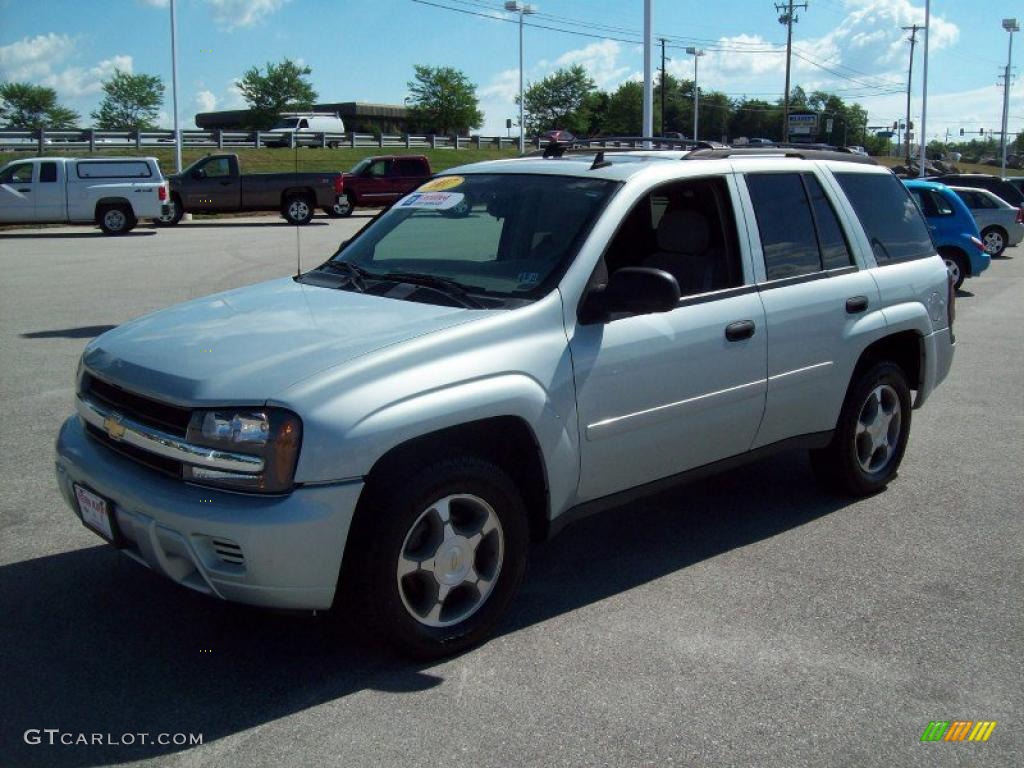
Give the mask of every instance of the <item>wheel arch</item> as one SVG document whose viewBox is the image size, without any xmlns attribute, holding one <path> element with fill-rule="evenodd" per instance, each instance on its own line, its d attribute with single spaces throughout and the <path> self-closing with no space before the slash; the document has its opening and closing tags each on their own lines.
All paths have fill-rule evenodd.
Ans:
<svg viewBox="0 0 1024 768">
<path fill-rule="evenodd" d="M 962 248 L 958 246 L 945 244 L 937 247 L 937 251 L 939 255 L 945 257 L 947 254 L 951 256 L 961 256 L 962 267 L 966 268 L 965 276 L 970 277 L 974 274 L 969 254 Z"/>
<path fill-rule="evenodd" d="M 99 222 L 102 212 L 109 207 L 122 205 L 127 206 L 132 216 L 135 216 L 134 208 L 129 200 L 123 197 L 104 197 L 96 201 L 94 208 L 94 221 Z"/>
<path fill-rule="evenodd" d="M 302 197 L 307 199 L 311 205 L 315 206 L 317 201 L 315 191 L 310 187 L 289 187 L 282 191 L 281 196 L 281 206 L 284 207 L 288 202 L 296 197 Z"/>
<path fill-rule="evenodd" d="M 890 333 L 869 344 L 861 353 L 854 370 L 849 387 L 865 369 L 881 361 L 890 361 L 899 366 L 907 376 L 908 386 L 913 390 L 920 389 L 925 364 L 923 359 L 925 354 L 924 335 L 916 329 L 905 329 Z"/>
<path fill-rule="evenodd" d="M 467 453 L 479 456 L 492 462 L 507 472 L 522 494 L 528 513 L 528 522 L 531 539 L 537 541 L 546 538 L 550 524 L 548 475 L 541 447 L 536 435 L 526 420 L 518 416 L 504 415 L 474 420 L 429 432 L 407 440 L 390 449 L 376 461 L 366 477 L 371 496 L 374 484 L 398 482 L 410 466 L 422 463 L 424 459 L 446 454 Z"/>
</svg>

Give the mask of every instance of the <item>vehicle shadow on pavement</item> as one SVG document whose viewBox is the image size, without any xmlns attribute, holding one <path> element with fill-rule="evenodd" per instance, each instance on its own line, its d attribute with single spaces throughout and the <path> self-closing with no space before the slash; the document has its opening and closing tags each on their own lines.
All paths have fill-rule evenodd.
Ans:
<svg viewBox="0 0 1024 768">
<path fill-rule="evenodd" d="M 70 328 L 41 331 L 37 331 L 20 334 L 20 338 L 31 339 L 69 338 L 74 339 L 90 339 L 102 334 L 117 327 L 116 325 L 95 325 Z"/>
<path fill-rule="evenodd" d="M 89 232 L 60 232 L 54 233 L 36 232 L 26 233 L 0 232 L 0 239 L 8 240 L 29 239 L 77 239 L 106 237 L 103 233 L 97 230 Z M 156 235 L 157 231 L 153 229 L 141 229 L 116 235 L 117 239 Z"/>
<path fill-rule="evenodd" d="M 179 226 L 179 228 L 216 228 L 220 227 L 224 228 L 259 227 L 292 227 L 296 226 L 286 221 L 283 220 L 279 221 L 237 221 L 233 222 L 227 221 L 193 221 Z M 322 226 L 329 226 L 328 222 L 324 220 L 313 220 L 304 225 L 305 227 Z"/>
<path fill-rule="evenodd" d="M 181 751 L 188 747 L 156 744 L 59 745 L 25 743 L 26 730 L 54 728 L 68 734 L 109 734 L 117 742 L 124 734 L 202 733 L 204 744 L 365 689 L 401 692 L 420 691 L 445 682 L 422 666 L 393 659 L 368 642 L 344 636 L 325 618 L 268 612 L 222 603 L 192 593 L 146 571 L 108 546 L 96 546 L 0 567 L 0 603 L 5 609 L 0 631 L 0 709 L 6 714 L 0 734 L 0 754 L 12 765 L 87 766 L 123 763 Z M 513 632 L 601 600 L 727 551 L 775 536 L 845 506 L 848 501 L 826 494 L 814 483 L 804 455 L 790 453 L 575 523 L 553 541 L 533 549 L 529 578 L 499 633 Z"/>
</svg>

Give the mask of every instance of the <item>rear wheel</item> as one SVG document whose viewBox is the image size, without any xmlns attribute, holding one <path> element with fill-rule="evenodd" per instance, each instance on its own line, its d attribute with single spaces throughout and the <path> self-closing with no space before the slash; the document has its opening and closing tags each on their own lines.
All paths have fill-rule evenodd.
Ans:
<svg viewBox="0 0 1024 768">
<path fill-rule="evenodd" d="M 98 212 L 98 223 L 105 234 L 112 235 L 120 235 L 128 232 L 135 227 L 137 221 L 134 216 L 131 207 L 125 204 L 118 204 L 105 207 Z"/>
<path fill-rule="evenodd" d="M 331 207 L 323 209 L 331 218 L 338 218 L 347 217 L 351 215 L 355 206 L 354 198 L 349 194 L 338 197 Z"/>
<path fill-rule="evenodd" d="M 288 199 L 285 203 L 283 214 L 285 218 L 290 224 L 297 225 L 304 225 L 309 223 L 312 219 L 314 215 L 314 208 L 309 199 L 304 196 L 295 196 Z"/>
<path fill-rule="evenodd" d="M 1007 234 L 1001 227 L 995 226 L 990 226 L 981 231 L 981 239 L 984 245 L 986 252 L 992 257 L 998 257 L 1002 255 L 1006 247 L 1007 239 Z"/>
<path fill-rule="evenodd" d="M 890 362 L 879 362 L 857 373 L 845 400 L 833 438 L 827 447 L 811 452 L 812 466 L 819 477 L 834 488 L 853 495 L 866 495 L 882 490 L 896 474 L 904 453 L 909 434 L 911 415 L 910 391 L 903 369 Z"/>
<path fill-rule="evenodd" d="M 366 502 L 362 504 L 346 550 L 340 591 L 347 596 L 335 610 L 346 624 L 352 624 L 350 612 L 354 607 L 378 636 L 403 654 L 419 658 L 435 658 L 460 652 L 487 638 L 505 612 L 522 579 L 526 563 L 528 535 L 525 506 L 513 482 L 503 470 L 482 458 L 465 455 L 430 462 L 411 478 L 378 482 L 368 489 Z"/>
<path fill-rule="evenodd" d="M 969 272 L 969 268 L 966 257 L 960 251 L 946 251 L 941 254 L 954 283 L 954 289 L 959 290 Z"/>
</svg>

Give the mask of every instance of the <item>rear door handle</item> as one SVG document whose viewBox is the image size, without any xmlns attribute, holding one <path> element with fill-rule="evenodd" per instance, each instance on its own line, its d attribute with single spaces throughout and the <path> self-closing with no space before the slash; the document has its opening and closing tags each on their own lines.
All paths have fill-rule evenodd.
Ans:
<svg viewBox="0 0 1024 768">
<path fill-rule="evenodd" d="M 750 338 L 755 334 L 755 325 L 753 321 L 749 320 L 743 320 L 730 323 L 725 330 L 726 339 L 730 341 L 736 341 Z"/>
<path fill-rule="evenodd" d="M 846 312 L 850 314 L 856 314 L 865 311 L 869 305 L 869 301 L 867 297 L 863 296 L 855 296 L 847 299 L 845 304 Z"/>
</svg>

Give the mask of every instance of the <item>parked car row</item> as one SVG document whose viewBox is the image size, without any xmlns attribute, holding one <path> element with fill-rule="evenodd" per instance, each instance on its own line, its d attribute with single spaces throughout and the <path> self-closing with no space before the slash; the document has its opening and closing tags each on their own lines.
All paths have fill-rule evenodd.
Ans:
<svg viewBox="0 0 1024 768">
<path fill-rule="evenodd" d="M 0 169 L 0 224 L 55 223 L 97 223 L 106 234 L 123 234 L 134 228 L 139 220 L 152 219 L 157 226 L 175 226 L 185 213 L 217 213 L 251 211 L 278 211 L 290 224 L 307 225 L 318 208 L 333 217 L 350 216 L 355 208 L 388 206 L 427 181 L 433 173 L 426 156 L 380 156 L 363 159 L 348 173 L 328 172 L 242 173 L 237 154 L 214 154 L 203 157 L 178 173 L 164 177 L 155 158 L 36 158 L 14 161 Z"/>
</svg>

